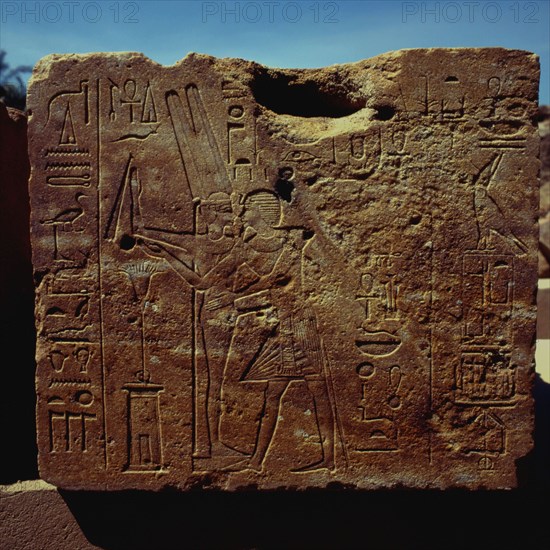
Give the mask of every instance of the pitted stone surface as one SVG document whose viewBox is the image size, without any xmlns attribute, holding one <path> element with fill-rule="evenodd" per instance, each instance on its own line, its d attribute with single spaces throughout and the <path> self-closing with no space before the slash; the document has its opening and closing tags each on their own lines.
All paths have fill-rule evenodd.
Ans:
<svg viewBox="0 0 550 550">
<path fill-rule="evenodd" d="M 191 54 L 173 67 L 161 67 L 138 53 L 49 56 L 37 65 L 29 89 L 33 260 L 37 293 L 37 371 L 39 464 L 42 478 L 62 487 L 94 489 L 193 487 L 274 489 L 336 486 L 448 488 L 513 487 L 517 482 L 516 461 L 531 451 L 533 358 L 537 269 L 538 151 L 537 113 L 538 59 L 528 52 L 501 49 L 403 50 L 353 64 L 310 70 L 272 70 L 250 62 Z"/>
<path fill-rule="evenodd" d="M 89 542 L 64 499 L 54 487 L 40 480 L 17 482 L 12 485 L 0 485 L 0 547 L 15 550 L 22 550 L 26 548 L 39 548 L 43 550 L 89 550 L 102 548 Z"/>
</svg>

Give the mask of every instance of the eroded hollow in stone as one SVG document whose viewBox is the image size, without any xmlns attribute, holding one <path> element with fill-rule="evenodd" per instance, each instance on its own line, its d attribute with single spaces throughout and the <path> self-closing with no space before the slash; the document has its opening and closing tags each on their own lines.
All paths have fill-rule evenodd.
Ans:
<svg viewBox="0 0 550 550">
<path fill-rule="evenodd" d="M 324 89 L 321 83 L 313 79 L 298 82 L 294 76 L 280 72 L 269 70 L 259 70 L 256 74 L 251 86 L 254 97 L 259 104 L 278 114 L 284 114 L 302 117 L 318 117 L 339 118 L 348 116 L 359 111 L 366 106 L 366 100 L 362 98 L 355 98 L 351 96 L 349 89 L 342 85 L 329 90 Z"/>
<path fill-rule="evenodd" d="M 125 234 L 121 237 L 119 245 L 122 250 L 129 251 L 133 249 L 135 247 L 136 243 L 136 239 L 134 237 Z"/>
</svg>

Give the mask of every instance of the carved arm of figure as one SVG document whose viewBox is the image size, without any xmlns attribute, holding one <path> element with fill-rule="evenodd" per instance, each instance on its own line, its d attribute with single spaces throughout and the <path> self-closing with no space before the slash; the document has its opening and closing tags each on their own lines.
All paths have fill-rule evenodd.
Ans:
<svg viewBox="0 0 550 550">
<path fill-rule="evenodd" d="M 168 243 L 147 237 L 143 235 L 136 235 L 137 241 L 148 255 L 167 261 L 174 271 L 191 286 L 197 289 L 202 290 L 206 288 L 203 278 L 185 263 L 185 261 L 178 256 L 175 247 Z"/>
<path fill-rule="evenodd" d="M 191 286 L 198 290 L 204 290 L 218 286 L 220 287 L 225 286 L 228 280 L 235 271 L 237 263 L 236 258 L 237 255 L 233 250 L 226 256 L 212 269 L 209 272 L 202 276 L 197 273 L 180 257 L 178 249 L 167 244 L 143 236 L 139 236 L 138 241 L 148 255 L 163 259 L 168 262 L 174 271 Z"/>
<path fill-rule="evenodd" d="M 145 228 L 138 208 L 134 214 L 134 238 L 139 239 L 145 239 L 152 242 L 156 242 L 159 246 L 166 245 L 170 248 L 179 249 L 177 254 L 180 259 L 184 257 L 186 263 L 191 264 L 198 252 L 216 255 L 227 254 L 233 247 L 235 241 L 233 227 L 224 227 L 219 235 L 214 235 L 210 232 L 208 223 L 212 223 L 211 216 L 206 215 L 201 207 L 202 199 L 194 199 L 194 205 L 195 229 L 193 233 L 183 232 L 174 232 Z"/>
<path fill-rule="evenodd" d="M 171 232 L 155 229 L 149 229 L 145 227 L 141 213 L 140 208 L 135 208 L 132 222 L 133 236 L 136 240 L 147 241 L 152 243 L 156 243 L 160 246 L 165 244 L 171 247 L 180 249 L 180 253 L 183 252 L 187 254 L 189 264 L 192 260 L 193 252 L 196 246 L 196 235 L 193 233 L 181 233 Z M 196 202 L 193 206 L 195 211 L 197 206 Z"/>
<path fill-rule="evenodd" d="M 282 248 L 281 253 L 272 270 L 267 274 L 262 276 L 255 282 L 247 288 L 247 292 L 251 293 L 275 287 L 283 287 L 289 284 L 294 276 L 300 273 L 300 269 L 302 254 L 302 250 L 304 246 L 303 230 L 287 230 L 286 238 Z"/>
</svg>

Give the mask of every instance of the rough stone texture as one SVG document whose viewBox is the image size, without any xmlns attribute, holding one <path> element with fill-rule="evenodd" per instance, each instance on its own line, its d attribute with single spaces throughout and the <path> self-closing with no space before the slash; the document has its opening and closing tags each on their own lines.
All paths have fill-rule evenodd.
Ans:
<svg viewBox="0 0 550 550">
<path fill-rule="evenodd" d="M 263 488 L 351 487 L 494 488 L 516 486 L 516 465 L 531 450 L 533 422 L 532 382 L 537 270 L 539 138 L 537 128 L 538 59 L 532 53 L 500 49 L 404 50 L 354 64 L 315 70 L 269 70 L 251 62 L 190 55 L 173 67 L 161 67 L 136 53 L 46 57 L 36 67 L 29 90 L 33 259 L 37 289 L 37 364 L 39 466 L 43 478 L 65 488 Z"/>
<path fill-rule="evenodd" d="M 540 178 L 540 210 L 539 214 L 540 218 L 539 269 L 539 278 L 550 278 L 550 106 L 541 106 L 539 110 L 539 130 L 541 139 L 540 154 L 541 165 Z"/>
<path fill-rule="evenodd" d="M 38 480 L 19 483 L 4 487 L 0 487 L 0 548 L 7 550 L 22 550 L 28 548 L 47 550 L 67 550 L 71 549 L 86 550 L 99 547 L 92 544 L 87 540 L 72 513 L 55 487 L 42 481 Z"/>
<path fill-rule="evenodd" d="M 0 401 L 0 416 L 2 420 L 2 433 L 11 450 L 3 455 L 3 467 L 0 473 L 0 482 L 10 482 L 37 476 L 34 410 L 35 395 L 33 390 L 35 333 L 33 312 L 34 302 L 29 225 L 30 210 L 28 189 L 29 163 L 27 152 L 27 122 L 24 113 L 7 107 L 0 102 L 0 322 L 0 345 L 6 356 L 3 372 L 3 387 L 6 388 Z"/>
</svg>

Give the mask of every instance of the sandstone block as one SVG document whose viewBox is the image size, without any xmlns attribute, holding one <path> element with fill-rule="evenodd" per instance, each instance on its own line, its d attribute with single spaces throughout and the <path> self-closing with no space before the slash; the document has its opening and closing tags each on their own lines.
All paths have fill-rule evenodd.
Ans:
<svg viewBox="0 0 550 550">
<path fill-rule="evenodd" d="M 9 486 L 0 486 L 0 547 L 4 549 L 17 550 L 22 550 L 26 548 L 38 548 L 42 550 L 88 550 L 102 548 L 89 542 L 79 526 L 78 522 L 56 488 L 40 480 L 35 480 L 17 483 Z"/>
<path fill-rule="evenodd" d="M 29 88 L 33 259 L 37 292 L 37 371 L 39 467 L 43 478 L 61 487 L 90 489 L 211 487 L 232 490 L 252 486 L 262 489 L 325 487 L 340 484 L 360 488 L 515 487 L 517 461 L 531 450 L 533 351 L 536 318 L 538 175 L 537 95 L 539 74 L 538 59 L 528 52 L 498 49 L 396 51 L 357 63 L 312 70 L 269 69 L 251 62 L 191 54 L 172 67 L 162 67 L 137 53 L 48 56 L 37 65 Z"/>
</svg>

